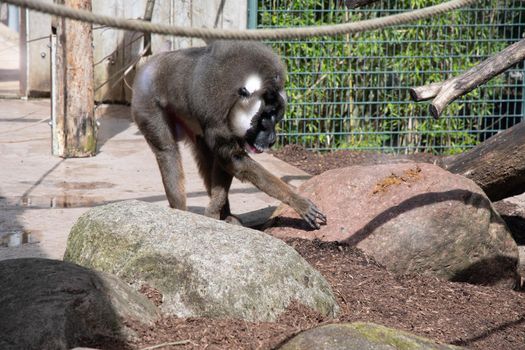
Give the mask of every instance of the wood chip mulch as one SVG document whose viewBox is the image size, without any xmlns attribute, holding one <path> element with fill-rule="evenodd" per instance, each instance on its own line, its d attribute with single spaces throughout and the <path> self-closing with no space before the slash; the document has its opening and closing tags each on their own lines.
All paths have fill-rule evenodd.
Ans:
<svg viewBox="0 0 525 350">
<path fill-rule="evenodd" d="M 453 283 L 426 276 L 395 276 L 356 249 L 331 243 L 323 243 L 292 239 L 285 241 L 293 247 L 326 278 L 331 285 L 341 309 L 339 319 L 331 320 L 295 303 L 276 322 L 256 323 L 237 320 L 215 320 L 200 318 L 185 319 L 173 317 L 164 318 L 151 327 L 129 324 L 139 335 L 136 341 L 127 345 L 97 344 L 104 349 L 140 349 L 161 344 L 171 344 L 159 348 L 168 349 L 272 349 L 301 331 L 329 322 L 349 322 L 358 321 L 373 322 L 407 331 L 442 342 L 474 349 L 509 350 L 525 350 L 525 292 L 459 283 Z M 325 170 L 348 165 L 373 164 L 392 160 L 392 156 L 351 152 L 335 152 L 324 155 L 311 153 L 299 148 L 289 148 L 276 152 L 276 156 L 312 174 L 317 174 Z M 419 161 L 434 162 L 437 158 L 428 154 L 411 157 Z M 144 292 L 158 303 L 160 295 L 145 287 Z"/>
</svg>

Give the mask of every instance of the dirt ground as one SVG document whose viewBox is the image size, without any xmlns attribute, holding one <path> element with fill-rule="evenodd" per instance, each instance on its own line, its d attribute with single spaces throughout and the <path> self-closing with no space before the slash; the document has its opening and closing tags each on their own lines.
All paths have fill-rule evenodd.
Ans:
<svg viewBox="0 0 525 350">
<path fill-rule="evenodd" d="M 341 314 L 337 320 L 327 319 L 304 307 L 293 305 L 276 323 L 254 323 L 236 320 L 214 320 L 198 318 L 183 319 L 172 317 L 162 319 L 155 326 L 146 328 L 130 324 L 138 333 L 139 341 L 129 344 L 100 343 L 92 345 L 107 349 L 139 349 L 165 343 L 174 345 L 162 347 L 162 349 L 272 349 L 301 331 L 329 322 L 342 322 L 365 321 L 405 330 L 441 342 L 463 346 L 473 349 L 512 350 L 525 349 L 525 292 L 498 289 L 493 287 L 478 286 L 461 283 L 453 283 L 423 276 L 394 276 L 355 248 L 334 244 L 296 240 L 286 241 L 323 275 L 331 285 L 341 307 Z M 318 174 L 325 170 L 351 165 L 382 163 L 392 161 L 392 156 L 370 153 L 341 151 L 322 155 L 314 154 L 294 146 L 275 152 L 276 156 L 312 174 Z M 158 292 L 145 287 L 143 292 L 157 303 L 162 302 Z M 434 162 L 439 160 L 431 155 L 416 155 L 408 157 L 420 161 Z"/>
<path fill-rule="evenodd" d="M 365 165 L 382 164 L 403 161 L 413 161 L 439 164 L 441 157 L 425 153 L 420 153 L 404 155 L 397 155 L 364 151 L 338 151 L 326 153 L 309 152 L 302 147 L 297 145 L 288 145 L 277 151 L 272 152 L 274 156 L 312 175 L 318 175 L 323 172 L 328 170 L 355 165 Z"/>
</svg>

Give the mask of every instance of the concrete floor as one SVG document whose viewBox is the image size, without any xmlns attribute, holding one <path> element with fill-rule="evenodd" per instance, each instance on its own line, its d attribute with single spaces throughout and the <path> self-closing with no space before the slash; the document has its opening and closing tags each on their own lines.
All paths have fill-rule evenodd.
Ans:
<svg viewBox="0 0 525 350">
<path fill-rule="evenodd" d="M 62 159 L 51 155 L 50 105 L 49 100 L 34 100 L 0 99 L 0 157 L 2 165 L 0 172 L 0 260 L 23 257 L 43 257 L 62 259 L 69 230 L 80 215 L 91 207 L 110 202 L 128 199 L 136 199 L 167 206 L 158 168 L 152 152 L 130 119 L 129 108 L 124 106 L 102 106 L 96 109 L 100 125 L 98 139 L 99 154 L 90 158 Z M 254 188 L 251 184 L 244 184 L 234 180 L 231 191 L 230 200 L 233 213 L 241 214 L 242 221 L 251 223 L 263 220 L 279 202 Z M 184 147 L 183 154 L 189 210 L 201 214 L 209 201 L 188 148 Z M 296 186 L 309 177 L 305 173 L 267 154 L 262 154 L 254 157 L 268 169 L 287 182 Z"/>
</svg>

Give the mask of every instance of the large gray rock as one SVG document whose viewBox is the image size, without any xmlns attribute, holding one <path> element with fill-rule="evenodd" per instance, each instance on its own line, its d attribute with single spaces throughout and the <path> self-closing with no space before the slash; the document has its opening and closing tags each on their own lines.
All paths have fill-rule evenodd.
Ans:
<svg viewBox="0 0 525 350">
<path fill-rule="evenodd" d="M 266 321 L 275 320 L 286 308 L 294 300 L 326 315 L 336 315 L 338 308 L 330 287 L 323 277 L 306 262 L 296 251 L 279 240 L 258 231 L 232 225 L 203 216 L 137 201 L 125 201 L 95 208 L 82 215 L 71 230 L 64 259 L 84 266 L 111 273 L 137 285 L 146 282 L 163 294 L 162 311 L 179 316 L 233 317 L 247 320 Z"/>
<path fill-rule="evenodd" d="M 281 350 L 408 350 L 457 350 L 462 348 L 450 345 L 439 344 L 431 340 L 402 331 L 370 323 L 352 323 L 350 324 L 331 324 L 311 329 L 301 333 L 290 340 L 278 349 Z"/>
<path fill-rule="evenodd" d="M 37 258 L 26 258 L 0 261 L 0 349 L 6 350 L 11 349 L 50 349 L 57 350 L 93 344 L 102 339 L 111 340 L 117 344 L 133 335 L 132 331 L 123 325 L 123 320 L 133 320 L 152 325 L 157 317 L 155 306 L 143 296 L 138 294 L 117 278 L 103 273 L 94 271 L 66 262 Z"/>
<path fill-rule="evenodd" d="M 329 224 L 318 230 L 307 230 L 303 223 L 292 210 L 286 207 L 278 208 L 274 225 L 267 232 L 279 237 L 297 237 L 344 242 L 356 246 L 395 273 L 418 273 L 429 274 L 455 281 L 463 281 L 486 284 L 514 285 L 517 275 L 518 250 L 505 224 L 480 188 L 472 181 L 464 177 L 450 173 L 434 165 L 420 163 L 408 164 L 404 163 L 369 166 L 356 166 L 328 171 L 309 180 L 301 186 L 300 192 L 314 201 L 327 216 Z"/>
</svg>

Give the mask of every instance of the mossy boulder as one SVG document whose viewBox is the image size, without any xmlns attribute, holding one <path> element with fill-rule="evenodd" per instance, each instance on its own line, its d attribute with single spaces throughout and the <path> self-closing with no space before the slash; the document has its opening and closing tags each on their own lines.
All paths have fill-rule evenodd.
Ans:
<svg viewBox="0 0 525 350">
<path fill-rule="evenodd" d="M 145 283 L 159 290 L 163 295 L 162 312 L 183 317 L 231 317 L 255 321 L 274 321 L 293 300 L 325 315 L 334 316 L 339 310 L 327 281 L 292 248 L 281 241 L 261 232 L 215 220 L 199 215 L 132 200 L 101 206 L 90 210 L 80 217 L 71 230 L 64 259 L 91 268 L 113 274 L 138 287 Z"/>
<path fill-rule="evenodd" d="M 332 324 L 319 327 L 303 332 L 293 338 L 280 347 L 279 350 L 457 350 L 462 348 L 450 345 L 442 344 L 437 343 L 429 339 L 421 337 L 399 330 L 371 323 L 352 323 L 348 324 Z"/>
</svg>

